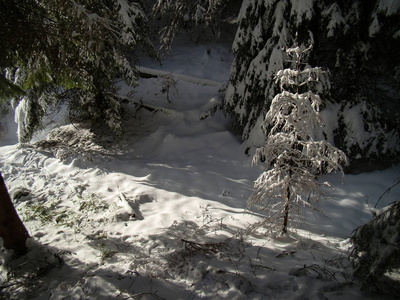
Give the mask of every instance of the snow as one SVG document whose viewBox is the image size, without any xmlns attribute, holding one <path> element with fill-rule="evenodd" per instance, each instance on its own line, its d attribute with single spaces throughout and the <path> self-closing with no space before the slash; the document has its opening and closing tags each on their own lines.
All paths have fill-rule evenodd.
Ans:
<svg viewBox="0 0 400 300">
<path fill-rule="evenodd" d="M 314 0 L 291 0 L 292 9 L 291 10 L 291 15 L 296 17 L 297 23 L 297 25 L 301 24 L 305 19 L 307 20 L 311 20 L 313 13 Z"/>
<path fill-rule="evenodd" d="M 281 39 L 286 40 L 286 21 L 284 16 L 284 12 L 287 4 L 283 1 L 279 1 L 281 2 L 278 2 L 275 9 L 275 13 L 274 15 L 276 18 L 275 23 L 274 21 L 273 34 L 275 36 L 279 36 L 282 34 L 283 38 Z"/>
<path fill-rule="evenodd" d="M 134 32 L 137 27 L 136 23 L 138 23 L 138 19 L 146 19 L 145 15 L 137 4 L 133 3 L 129 3 L 128 1 L 124 0 L 118 0 L 115 4 L 118 11 L 119 16 L 121 19 L 124 26 L 122 31 L 121 36 L 123 43 L 128 44 L 136 44 L 137 37 Z"/>
<path fill-rule="evenodd" d="M 334 145 L 334 132 L 338 127 L 338 117 L 340 108 L 340 104 L 336 103 L 329 102 L 325 102 L 326 108 L 320 111 L 319 115 L 322 121 L 323 126 L 314 128 L 312 135 L 315 140 L 325 140 Z"/>
<path fill-rule="evenodd" d="M 15 121 L 18 125 L 17 135 L 18 137 L 22 137 L 24 135 L 25 131 L 25 126 L 28 122 L 27 118 L 28 116 L 28 105 L 29 105 L 27 97 L 23 97 L 20 101 L 18 105 L 15 110 Z"/>
<path fill-rule="evenodd" d="M 369 36 L 372 37 L 380 31 L 380 27 L 381 27 L 379 23 L 378 17 L 376 14 L 373 20 L 370 25 L 369 30 Z"/>
<path fill-rule="evenodd" d="M 378 6 L 377 10 L 378 14 L 380 12 L 384 13 L 388 16 L 390 16 L 396 14 L 397 14 L 400 9 L 400 1 L 394 0 L 380 0 Z"/>
<path fill-rule="evenodd" d="M 373 107 L 369 107 L 366 102 L 361 102 L 356 105 L 347 104 L 343 112 L 343 121 L 347 130 L 347 134 L 345 141 L 347 149 L 351 149 L 353 144 L 359 145 L 361 151 L 368 151 L 370 155 L 378 153 L 378 148 L 382 148 L 383 152 L 388 150 L 387 146 L 391 144 L 379 144 L 379 137 L 383 134 L 380 126 L 368 121 L 373 119 L 373 114 L 377 112 Z"/>
<path fill-rule="evenodd" d="M 227 299 L 382 299 L 382 296 L 360 291 L 356 281 L 351 285 L 351 268 L 346 258 L 348 254 L 348 238 L 354 229 L 372 218 L 370 208 L 399 175 L 400 166 L 381 171 L 345 176 L 343 182 L 340 174 L 323 175 L 320 182 L 329 181 L 335 189 L 325 191 L 329 198 L 319 204 L 326 217 L 306 212 L 306 218 L 285 236 L 277 238 L 246 230 L 262 218 L 261 212 L 246 210 L 247 200 L 254 191 L 254 181 L 263 169 L 253 165 L 239 138 L 230 131 L 231 121 L 220 109 L 202 120 L 203 114 L 221 100 L 220 89 L 227 78 L 232 57 L 226 45 L 180 46 L 163 65 L 162 71 L 175 75 L 177 93 L 170 93 L 170 104 L 162 90 L 162 80 L 158 78 L 140 79 L 130 105 L 125 106 L 135 118 L 125 118 L 126 131 L 122 140 L 109 136 L 103 136 L 81 124 L 61 126 L 49 136 L 47 143 L 18 146 L 14 125 L 9 124 L 9 133 L 0 142 L 0 168 L 16 207 L 32 238 L 29 242 L 30 252 L 24 257 L 10 261 L 6 250 L 1 253 L 0 281 L 11 284 L 12 298 L 47 299 Z M 380 208 L 400 198 L 400 189 L 394 189 L 379 202 Z M 121 86 L 120 93 L 130 97 L 132 88 Z M 194 78 L 213 81 L 212 85 L 196 84 Z M 155 69 L 155 64 L 143 61 L 143 67 Z M 16 280 L 24 276 L 25 288 Z M 5 272 L 14 269 L 12 277 Z M 56 157 L 63 150 L 64 155 Z"/>
<path fill-rule="evenodd" d="M 335 28 L 341 28 L 339 27 L 346 24 L 346 20 L 345 19 L 342 15 L 341 9 L 337 3 L 333 3 L 330 7 L 322 12 L 323 17 L 328 17 L 329 15 L 329 22 L 327 26 L 328 31 L 327 32 L 327 37 L 333 37 L 335 32 Z"/>
<path fill-rule="evenodd" d="M 381 14 L 388 16 L 392 16 L 398 14 L 398 13 L 400 9 L 400 1 L 396 0 L 395 1 L 391 0 L 380 0 L 377 4 L 373 13 L 372 18 L 373 19 L 370 25 L 369 29 L 369 33 L 370 37 L 372 37 L 377 34 L 380 30 L 381 26 L 380 27 L 379 19 L 378 15 Z"/>
</svg>

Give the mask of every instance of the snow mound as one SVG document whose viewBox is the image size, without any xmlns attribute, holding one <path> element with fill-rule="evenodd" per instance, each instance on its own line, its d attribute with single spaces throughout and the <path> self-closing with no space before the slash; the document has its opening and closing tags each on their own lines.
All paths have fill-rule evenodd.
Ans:
<svg viewBox="0 0 400 300">
<path fill-rule="evenodd" d="M 113 140 L 111 137 L 103 136 L 99 139 L 97 135 L 88 127 L 83 124 L 70 124 L 52 130 L 48 135 L 46 140 L 39 141 L 34 144 L 34 147 L 39 150 L 52 152 L 54 156 L 62 161 L 72 158 L 80 157 L 89 160 L 93 160 L 92 154 L 97 153 L 106 153 L 105 146 L 110 145 Z"/>
</svg>

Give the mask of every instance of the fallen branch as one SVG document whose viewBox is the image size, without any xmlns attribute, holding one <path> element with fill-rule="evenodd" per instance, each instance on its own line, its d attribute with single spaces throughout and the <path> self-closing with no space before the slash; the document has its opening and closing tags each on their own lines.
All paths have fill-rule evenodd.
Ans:
<svg viewBox="0 0 400 300">
<path fill-rule="evenodd" d="M 198 78 L 191 76 L 188 75 L 171 72 L 160 70 L 144 67 L 137 67 L 140 77 L 145 78 L 150 78 L 167 77 L 172 75 L 175 79 L 176 80 L 180 80 L 200 85 L 207 86 L 220 86 L 223 82 L 206 79 Z"/>
<path fill-rule="evenodd" d="M 126 108 L 124 112 L 132 116 L 138 110 L 142 108 L 154 113 L 160 111 L 165 113 L 169 113 L 173 112 L 172 110 L 162 107 L 155 106 L 146 104 L 141 101 L 135 101 L 129 98 L 129 97 L 124 99 L 134 104 L 136 107 L 133 113 L 132 112 L 130 113 Z"/>
<path fill-rule="evenodd" d="M 211 253 L 215 254 L 219 251 L 221 247 L 226 246 L 223 242 L 213 243 L 200 243 L 192 241 L 191 241 L 181 238 L 181 241 L 187 250 L 192 253 L 193 252 L 199 252 L 206 255 Z"/>
</svg>

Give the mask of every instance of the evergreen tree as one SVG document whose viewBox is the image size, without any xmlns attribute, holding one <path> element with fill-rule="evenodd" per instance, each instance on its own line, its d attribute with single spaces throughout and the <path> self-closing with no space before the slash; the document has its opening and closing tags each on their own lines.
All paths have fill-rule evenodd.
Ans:
<svg viewBox="0 0 400 300">
<path fill-rule="evenodd" d="M 311 65 L 323 65 L 331 71 L 333 85 L 329 92 L 319 94 L 330 102 L 338 114 L 338 119 L 322 132 L 328 140 L 345 151 L 353 162 L 360 157 L 365 158 L 377 158 L 383 155 L 392 161 L 400 151 L 400 127 L 399 118 L 400 104 L 398 100 L 400 81 L 400 58 L 395 49 L 400 47 L 399 23 L 400 1 L 362 1 L 282 0 L 250 0 L 244 1 L 239 16 L 239 26 L 233 46 L 236 57 L 232 66 L 230 80 L 225 99 L 225 108 L 234 115 L 236 125 L 242 133 L 242 140 L 248 139 L 255 125 L 260 126 L 262 118 L 279 89 L 273 78 L 277 70 L 287 67 L 284 55 L 280 50 L 294 44 L 293 37 L 297 31 L 301 40 L 306 41 L 311 34 L 310 42 L 314 46 L 308 60 Z M 250 140 L 255 146 L 263 144 L 263 140 Z"/>
<path fill-rule="evenodd" d="M 71 120 L 89 119 L 104 122 L 117 133 L 122 133 L 121 118 L 121 99 L 117 94 L 117 89 L 114 83 L 116 78 L 122 78 L 130 85 L 135 85 L 137 76 L 135 67 L 136 59 L 135 52 L 139 47 L 152 54 L 153 49 L 146 35 L 147 30 L 146 17 L 138 4 L 128 0 L 111 1 L 107 0 L 73 0 L 69 1 L 55 0 L 36 0 L 18 1 L 4 0 L 1 4 L 0 11 L 1 49 L 0 66 L 2 73 L 0 77 L 0 90 L 2 99 L 18 95 L 15 105 L 19 104 L 17 111 L 17 119 L 20 123 L 20 142 L 29 142 L 34 131 L 39 128 L 43 116 L 48 106 L 67 102 Z"/>
<path fill-rule="evenodd" d="M 357 228 L 351 238 L 353 245 L 351 256 L 353 263 L 355 275 L 361 279 L 363 288 L 367 288 L 378 291 L 382 293 L 391 293 L 400 296 L 400 287 L 397 280 L 385 278 L 385 273 L 392 272 L 398 272 L 400 265 L 400 237 L 398 233 L 400 232 L 400 201 L 396 201 L 390 205 L 390 207 L 376 217 L 371 221 Z"/>
<path fill-rule="evenodd" d="M 258 178 L 255 183 L 256 191 L 248 201 L 248 206 L 258 205 L 264 210 L 268 210 L 269 216 L 258 225 L 270 226 L 275 225 L 283 217 L 281 233 L 287 233 L 289 213 L 294 210 L 296 214 L 300 213 L 302 207 L 309 207 L 315 209 L 314 204 L 322 197 L 321 184 L 317 182 L 316 174 L 338 170 L 342 171 L 341 163 L 346 162 L 346 157 L 344 153 L 327 142 L 313 140 L 312 129 L 321 122 L 318 114 L 319 108 L 322 104 L 320 96 L 311 91 L 324 81 L 323 79 L 326 74 L 318 67 L 312 68 L 308 66 L 303 66 L 303 56 L 310 51 L 311 47 L 306 48 L 302 45 L 287 49 L 286 53 L 294 64 L 294 69 L 285 69 L 277 72 L 275 80 L 282 90 L 273 99 L 265 119 L 264 127 L 269 128 L 266 144 L 258 149 L 253 159 L 254 164 L 261 159 L 266 163 L 266 169 Z"/>
<path fill-rule="evenodd" d="M 153 14 L 164 21 L 164 25 L 160 32 L 161 52 L 171 49 L 173 41 L 179 32 L 194 27 L 200 27 L 204 30 L 209 28 L 218 37 L 224 25 L 233 23 L 236 17 L 240 7 L 241 0 L 177 0 L 173 1 L 167 0 L 158 0 L 153 9 Z"/>
</svg>

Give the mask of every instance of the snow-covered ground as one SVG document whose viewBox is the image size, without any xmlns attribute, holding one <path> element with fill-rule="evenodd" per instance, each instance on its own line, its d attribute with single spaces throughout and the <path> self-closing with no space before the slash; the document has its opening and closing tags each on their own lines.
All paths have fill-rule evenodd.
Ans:
<svg viewBox="0 0 400 300">
<path fill-rule="evenodd" d="M 164 77 L 141 79 L 135 93 L 127 86 L 121 86 L 121 93 L 132 99 L 125 122 L 126 132 L 122 140 L 87 129 L 84 124 L 60 126 L 56 121 L 48 142 L 18 146 L 11 114 L 7 118 L 8 134 L 0 140 L 0 168 L 16 207 L 32 238 L 29 242 L 31 250 L 26 256 L 14 261 L 7 260 L 7 252 L 2 253 L 1 288 L 15 299 L 332 299 L 381 299 L 382 296 L 362 292 L 352 277 L 348 259 L 348 238 L 354 229 L 372 218 L 371 208 L 400 174 L 399 166 L 382 171 L 342 176 L 338 174 L 326 175 L 320 179 L 330 181 L 334 188 L 328 191 L 328 198 L 319 206 L 326 216 L 306 214 L 306 219 L 285 237 L 275 237 L 248 232 L 248 226 L 262 219 L 261 213 L 246 210 L 246 202 L 253 191 L 253 182 L 262 170 L 262 165 L 251 166 L 252 157 L 245 155 L 245 148 L 230 130 L 231 121 L 219 108 L 212 114 L 222 101 L 220 89 L 228 78 L 232 55 L 227 44 L 210 44 L 176 48 L 171 57 L 163 63 Z M 380 200 L 378 207 L 383 207 L 400 198 L 400 188 L 392 190 Z M 144 61 L 142 67 L 161 69 L 156 64 Z M 197 84 L 195 78 L 208 79 L 209 85 Z M 165 90 L 165 83 L 172 78 L 176 84 Z M 37 135 L 36 140 L 44 139 L 48 131 Z"/>
</svg>

